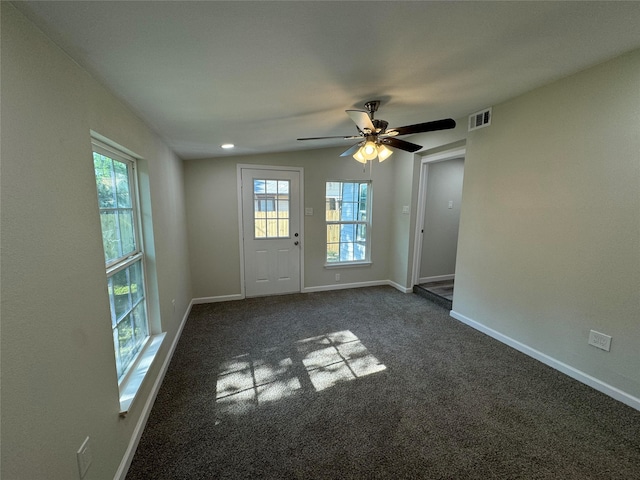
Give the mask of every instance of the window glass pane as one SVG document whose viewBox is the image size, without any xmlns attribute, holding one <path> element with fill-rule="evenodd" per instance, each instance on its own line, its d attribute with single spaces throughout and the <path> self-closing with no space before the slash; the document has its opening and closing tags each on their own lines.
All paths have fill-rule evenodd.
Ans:
<svg viewBox="0 0 640 480">
<path fill-rule="evenodd" d="M 277 194 L 278 192 L 278 181 L 274 180 L 267 180 L 265 182 L 266 186 L 266 190 L 265 193 L 270 194 Z"/>
<path fill-rule="evenodd" d="M 144 341 L 148 335 L 146 316 L 145 308 L 143 303 L 141 303 L 135 307 L 132 313 L 132 319 L 134 331 L 134 336 L 136 344 L 135 350 L 138 351 Z"/>
<path fill-rule="evenodd" d="M 358 224 L 356 227 L 356 241 L 361 242 L 365 242 L 366 240 L 366 225 L 364 224 Z"/>
<path fill-rule="evenodd" d="M 100 213 L 103 241 L 103 245 L 105 257 L 105 262 L 108 263 L 122 256 L 118 234 L 117 219 L 116 211 L 104 211 Z"/>
<path fill-rule="evenodd" d="M 254 221 L 255 238 L 266 238 L 267 234 L 266 221 L 266 219 L 263 219 L 255 218 Z"/>
<path fill-rule="evenodd" d="M 128 255 L 136 250 L 133 222 L 133 210 L 121 210 L 118 215 L 121 243 L 121 256 Z"/>
<path fill-rule="evenodd" d="M 131 203 L 128 168 L 125 163 L 118 161 L 113 162 L 115 174 L 116 198 L 118 208 L 131 208 Z"/>
<path fill-rule="evenodd" d="M 277 218 L 278 216 L 277 212 L 274 207 L 274 201 L 272 200 L 270 200 L 270 208 L 266 212 L 266 217 L 269 218 Z"/>
<path fill-rule="evenodd" d="M 349 242 L 350 243 L 341 243 L 340 246 L 340 261 L 353 261 L 353 244 Z"/>
<path fill-rule="evenodd" d="M 113 163 L 111 159 L 97 153 L 93 153 L 94 167 L 99 204 L 100 208 L 111 208 L 115 207 L 115 190 L 113 180 L 114 174 L 113 167 Z"/>
<path fill-rule="evenodd" d="M 354 241 L 355 237 L 355 224 L 341 224 L 340 227 L 340 242 L 349 242 Z"/>
<path fill-rule="evenodd" d="M 289 206 L 289 202 L 288 198 L 284 199 L 281 199 L 277 201 L 277 205 L 278 215 L 280 218 L 288 218 Z"/>
<path fill-rule="evenodd" d="M 340 221 L 352 221 L 357 220 L 356 204 L 351 202 L 347 202 L 343 201 L 342 204 L 340 214 Z"/>
<path fill-rule="evenodd" d="M 131 362 L 135 353 L 134 347 L 135 347 L 130 315 L 128 316 L 117 326 L 118 338 L 118 352 L 123 369 Z M 119 377 L 125 372 L 123 371 L 118 373 Z"/>
<path fill-rule="evenodd" d="M 128 269 L 125 269 L 118 272 L 111 277 L 113 289 L 112 291 L 113 299 L 113 303 L 115 307 L 115 315 L 118 321 L 131 309 L 130 288 L 128 280 Z"/>
<path fill-rule="evenodd" d="M 278 237 L 283 238 L 289 237 L 289 220 L 287 219 L 279 219 L 278 224 L 279 224 L 278 231 Z"/>
<path fill-rule="evenodd" d="M 278 222 L 276 218 L 269 218 L 266 220 L 267 228 L 267 232 L 266 236 L 270 238 L 278 237 Z"/>
<path fill-rule="evenodd" d="M 117 320 L 115 310 L 116 312 L 115 307 L 113 291 L 114 290 L 113 285 L 113 277 L 109 277 L 108 280 L 108 290 L 110 305 L 111 320 L 112 328 L 114 328 L 117 324 Z"/>
<path fill-rule="evenodd" d="M 144 290 L 142 270 L 142 259 L 129 267 L 129 278 L 130 282 L 131 302 L 134 306 L 138 301 L 144 297 Z"/>
<path fill-rule="evenodd" d="M 363 242 L 358 242 L 354 244 L 353 249 L 353 253 L 354 251 L 353 257 L 354 261 L 361 261 L 366 259 L 366 244 Z"/>
<path fill-rule="evenodd" d="M 113 343 L 115 352 L 116 366 L 118 379 L 122 376 L 124 368 L 122 361 L 120 357 L 119 338 L 119 334 L 118 330 L 114 325 L 113 330 Z"/>
<path fill-rule="evenodd" d="M 359 183 L 354 183 L 349 182 L 347 183 L 343 183 L 342 194 L 342 200 L 346 202 L 356 202 L 358 199 L 359 187 Z"/>
<path fill-rule="evenodd" d="M 278 193 L 281 195 L 288 195 L 289 191 L 289 183 L 291 183 L 287 180 L 280 180 L 282 181 L 278 181 Z"/>
</svg>

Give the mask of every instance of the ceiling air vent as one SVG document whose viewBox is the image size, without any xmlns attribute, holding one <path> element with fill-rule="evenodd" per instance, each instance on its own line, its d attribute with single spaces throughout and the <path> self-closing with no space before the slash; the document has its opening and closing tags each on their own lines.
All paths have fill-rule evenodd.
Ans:
<svg viewBox="0 0 640 480">
<path fill-rule="evenodd" d="M 492 110 L 491 107 L 484 110 L 475 113 L 469 116 L 469 126 L 468 130 L 470 131 L 485 127 L 490 125 L 491 123 Z"/>
</svg>

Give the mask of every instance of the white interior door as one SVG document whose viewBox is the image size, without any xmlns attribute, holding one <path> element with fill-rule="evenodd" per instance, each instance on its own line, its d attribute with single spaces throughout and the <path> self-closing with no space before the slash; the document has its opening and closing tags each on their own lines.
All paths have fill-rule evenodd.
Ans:
<svg viewBox="0 0 640 480">
<path fill-rule="evenodd" d="M 241 173 L 245 295 L 249 297 L 297 292 L 301 291 L 300 175 L 300 171 L 291 170 L 258 169 L 242 168 Z"/>
</svg>

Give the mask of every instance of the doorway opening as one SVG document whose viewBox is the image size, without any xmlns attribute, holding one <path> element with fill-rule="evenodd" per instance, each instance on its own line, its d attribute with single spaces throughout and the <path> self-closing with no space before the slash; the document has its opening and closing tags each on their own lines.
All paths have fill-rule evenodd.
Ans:
<svg viewBox="0 0 640 480">
<path fill-rule="evenodd" d="M 421 166 L 414 255 L 413 274 L 414 291 L 450 309 L 453 301 L 458 237 L 464 168 L 465 148 L 457 149 L 426 156 L 422 159 Z"/>
</svg>

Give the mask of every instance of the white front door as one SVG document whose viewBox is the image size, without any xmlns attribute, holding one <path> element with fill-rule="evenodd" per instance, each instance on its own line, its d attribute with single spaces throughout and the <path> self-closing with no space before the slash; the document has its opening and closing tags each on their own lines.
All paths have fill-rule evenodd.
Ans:
<svg viewBox="0 0 640 480">
<path fill-rule="evenodd" d="M 300 171 L 294 170 L 260 169 L 242 168 L 241 173 L 245 295 L 249 297 L 297 292 L 301 291 L 301 235 L 300 226 Z"/>
</svg>

